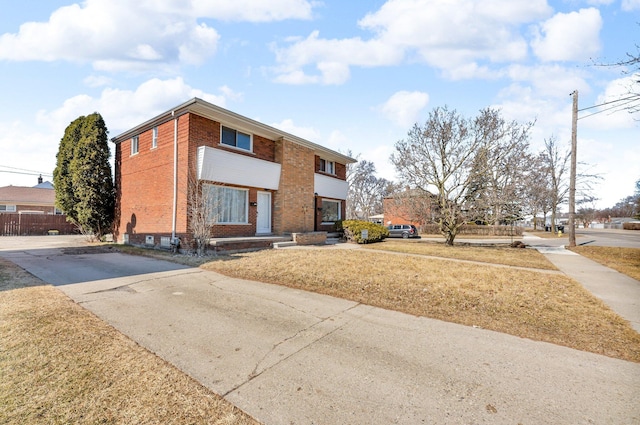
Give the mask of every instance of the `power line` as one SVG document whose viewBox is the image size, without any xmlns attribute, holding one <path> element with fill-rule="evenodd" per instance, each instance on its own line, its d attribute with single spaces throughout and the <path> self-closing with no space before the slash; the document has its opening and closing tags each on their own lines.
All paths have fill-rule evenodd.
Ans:
<svg viewBox="0 0 640 425">
<path fill-rule="evenodd" d="M 20 168 L 2 165 L 0 165 L 0 168 L 5 168 L 10 169 L 8 170 L 0 170 L 0 172 L 29 175 L 41 175 L 50 177 L 54 176 L 50 173 L 42 172 L 39 171 Z"/>
<path fill-rule="evenodd" d="M 38 173 L 14 171 L 6 170 L 0 170 L 0 173 L 7 173 L 25 175 L 44 176 L 48 176 L 46 177 L 53 176 L 50 174 Z"/>
<path fill-rule="evenodd" d="M 591 109 L 606 105 L 623 101 L 633 99 L 639 99 L 640 95 L 636 94 L 623 98 L 622 98 L 615 100 L 610 101 L 584 108 L 578 110 L 578 112 L 580 112 Z"/>
<path fill-rule="evenodd" d="M 626 106 L 624 105 L 632 104 L 636 102 L 640 102 L 640 97 L 636 98 L 626 98 L 632 100 L 627 100 L 625 103 L 619 104 L 614 105 L 608 108 L 597 111 L 588 115 L 583 116 L 577 119 L 581 119 L 585 118 L 605 112 L 619 108 Z M 624 99 L 620 99 L 621 102 Z M 587 109 L 591 109 L 589 108 L 584 108 Z M 611 103 L 613 102 L 608 102 Z"/>
</svg>

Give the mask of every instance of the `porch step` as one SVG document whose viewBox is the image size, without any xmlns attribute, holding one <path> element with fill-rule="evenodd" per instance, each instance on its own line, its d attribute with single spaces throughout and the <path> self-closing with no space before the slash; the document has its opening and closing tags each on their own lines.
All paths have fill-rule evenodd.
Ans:
<svg viewBox="0 0 640 425">
<path fill-rule="evenodd" d="M 276 249 L 293 246 L 297 246 L 297 243 L 293 241 L 285 241 L 283 242 L 277 242 L 273 243 L 273 248 Z"/>
</svg>

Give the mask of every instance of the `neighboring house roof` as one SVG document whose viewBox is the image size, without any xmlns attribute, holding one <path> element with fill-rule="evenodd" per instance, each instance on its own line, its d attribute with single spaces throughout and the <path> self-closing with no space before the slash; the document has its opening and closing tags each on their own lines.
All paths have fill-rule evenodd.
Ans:
<svg viewBox="0 0 640 425">
<path fill-rule="evenodd" d="M 45 182 L 40 183 L 35 186 L 32 187 L 36 188 L 53 189 L 54 189 L 54 187 L 52 183 L 48 181 L 43 181 Z"/>
<path fill-rule="evenodd" d="M 237 128 L 253 133 L 272 140 L 278 140 L 283 138 L 313 150 L 318 155 L 328 160 L 345 164 L 358 162 L 354 159 L 335 151 L 275 128 L 243 116 L 198 98 L 194 98 L 159 115 L 111 139 L 116 144 L 120 143 L 171 119 L 187 113 L 193 113 L 217 121 L 226 126 Z"/>
<path fill-rule="evenodd" d="M 0 187 L 0 204 L 11 204 L 34 205 L 54 205 L 55 201 L 55 190 L 52 188 L 30 187 L 18 186 L 6 186 L 4 187 Z"/>
<path fill-rule="evenodd" d="M 418 197 L 418 198 L 427 196 L 434 197 L 435 195 L 428 191 L 418 188 L 413 189 L 406 189 L 401 192 L 397 192 L 385 197 L 384 199 L 397 199 Z"/>
</svg>

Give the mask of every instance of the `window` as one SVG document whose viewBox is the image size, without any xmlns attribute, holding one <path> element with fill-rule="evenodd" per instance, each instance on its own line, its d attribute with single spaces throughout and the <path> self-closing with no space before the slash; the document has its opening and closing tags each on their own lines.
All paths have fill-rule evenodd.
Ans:
<svg viewBox="0 0 640 425">
<path fill-rule="evenodd" d="M 158 137 L 158 127 L 156 126 L 157 127 L 153 127 L 152 134 L 152 143 L 151 148 L 153 149 L 157 147 Z"/>
<path fill-rule="evenodd" d="M 221 143 L 230 146 L 246 150 L 251 152 L 251 135 L 226 127 L 222 126 Z"/>
<path fill-rule="evenodd" d="M 322 222 L 333 222 L 341 220 L 341 205 L 340 201 L 326 200 L 322 199 Z"/>
<path fill-rule="evenodd" d="M 230 224 L 248 224 L 248 190 L 212 185 L 203 185 L 203 191 L 207 190 L 209 194 L 203 195 L 208 197 L 209 202 L 211 209 L 209 213 L 211 220 L 217 223 Z"/>
<path fill-rule="evenodd" d="M 16 205 L 6 205 L 0 204 L 0 212 L 15 212 L 16 210 Z"/>
<path fill-rule="evenodd" d="M 131 140 L 131 155 L 134 155 L 138 153 L 139 149 L 139 138 L 138 136 L 134 136 Z"/>
<path fill-rule="evenodd" d="M 330 174 L 335 174 L 335 164 L 333 161 L 329 161 L 324 159 L 320 159 L 320 171 L 323 172 Z"/>
</svg>

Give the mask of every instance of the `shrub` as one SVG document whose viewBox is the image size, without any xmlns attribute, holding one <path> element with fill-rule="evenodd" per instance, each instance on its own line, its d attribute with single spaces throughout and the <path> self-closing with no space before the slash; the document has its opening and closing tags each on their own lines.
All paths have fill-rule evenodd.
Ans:
<svg viewBox="0 0 640 425">
<path fill-rule="evenodd" d="M 640 230 L 640 222 L 627 222 L 623 223 L 623 229 L 626 230 Z"/>
<path fill-rule="evenodd" d="M 365 221 L 355 220 L 344 220 L 342 224 L 344 235 L 347 241 L 359 243 L 359 244 L 366 243 L 378 242 L 389 236 L 388 229 L 382 225 Z M 368 235 L 367 239 L 362 239 L 362 230 L 368 230 Z"/>
</svg>

